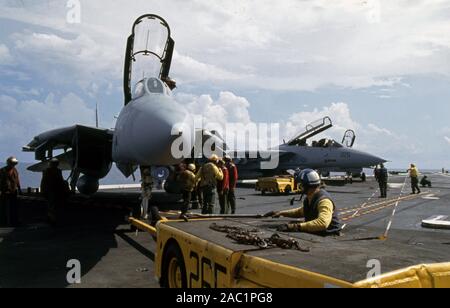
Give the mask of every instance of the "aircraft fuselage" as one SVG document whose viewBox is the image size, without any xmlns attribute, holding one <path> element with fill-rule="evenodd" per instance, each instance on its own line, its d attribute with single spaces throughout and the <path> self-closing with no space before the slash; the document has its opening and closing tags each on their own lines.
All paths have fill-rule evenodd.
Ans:
<svg viewBox="0 0 450 308">
<path fill-rule="evenodd" d="M 141 96 L 129 102 L 123 109 L 118 118 L 114 132 L 113 147 L 113 161 L 119 164 L 129 164 L 143 166 L 169 166 L 178 164 L 183 160 L 173 156 L 171 151 L 173 142 L 180 135 L 174 135 L 174 130 L 179 124 L 183 124 L 189 125 L 191 121 L 191 116 L 184 107 L 175 101 L 166 85 L 161 80 L 154 78 L 144 79 L 145 88 L 144 92 Z M 155 93 L 147 87 L 147 83 L 153 85 L 158 82 L 158 89 L 160 89 L 160 93 Z"/>
</svg>

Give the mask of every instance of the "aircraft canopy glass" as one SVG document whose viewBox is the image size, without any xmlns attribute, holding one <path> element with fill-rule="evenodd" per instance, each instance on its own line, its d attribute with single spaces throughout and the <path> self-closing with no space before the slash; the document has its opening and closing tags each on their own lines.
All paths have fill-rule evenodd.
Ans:
<svg viewBox="0 0 450 308">
<path fill-rule="evenodd" d="M 147 82 L 147 87 L 150 93 L 154 93 L 163 94 L 164 92 L 164 86 L 162 82 L 159 79 L 155 78 L 149 78 Z"/>
<path fill-rule="evenodd" d="M 133 95 L 133 99 L 136 99 L 142 96 L 147 92 L 151 93 L 162 94 L 167 93 L 166 91 L 166 87 L 160 79 L 156 78 L 151 78 L 143 80 L 142 80 L 137 83 L 134 89 Z M 146 88 L 147 85 L 147 90 Z"/>
<path fill-rule="evenodd" d="M 132 84 L 135 84 L 144 78 L 155 77 L 159 77 L 166 46 L 170 36 L 169 28 L 158 19 L 150 17 L 148 17 L 141 20 L 134 28 L 135 36 L 133 50 L 133 56 Z"/>
<path fill-rule="evenodd" d="M 136 84 L 133 94 L 133 99 L 136 99 L 144 95 L 145 93 L 145 85 L 144 81 L 141 81 Z"/>
<path fill-rule="evenodd" d="M 337 141 L 330 139 L 322 139 L 319 141 L 313 141 L 312 143 L 312 147 L 325 148 L 342 148 L 343 146 L 339 143 Z"/>
</svg>

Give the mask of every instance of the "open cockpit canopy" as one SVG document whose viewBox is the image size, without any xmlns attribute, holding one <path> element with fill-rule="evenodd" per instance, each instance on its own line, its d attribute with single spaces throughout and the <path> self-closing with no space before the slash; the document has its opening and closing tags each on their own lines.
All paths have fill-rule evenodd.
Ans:
<svg viewBox="0 0 450 308">
<path fill-rule="evenodd" d="M 307 140 L 327 130 L 333 126 L 333 125 L 332 121 L 330 117 L 324 117 L 324 118 L 307 125 L 304 131 L 300 133 L 294 138 L 290 140 L 287 144 L 293 146 L 293 145 L 302 146 L 306 146 L 307 144 Z"/>
<path fill-rule="evenodd" d="M 146 78 L 157 78 L 165 81 L 169 76 L 175 42 L 171 37 L 170 28 L 166 21 L 157 15 L 149 14 L 137 19 L 133 26 L 132 33 L 128 39 L 125 59 L 124 78 L 124 87 L 125 105 L 133 98 L 132 92 L 132 88 L 137 86 L 139 82 Z"/>
</svg>

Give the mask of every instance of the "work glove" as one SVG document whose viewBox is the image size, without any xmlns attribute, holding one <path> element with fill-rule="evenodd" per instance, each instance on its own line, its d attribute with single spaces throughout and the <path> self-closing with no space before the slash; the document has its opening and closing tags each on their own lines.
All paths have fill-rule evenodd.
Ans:
<svg viewBox="0 0 450 308">
<path fill-rule="evenodd" d="M 278 232 L 300 232 L 300 227 L 294 224 L 286 224 L 279 226 L 277 229 Z"/>
<path fill-rule="evenodd" d="M 279 218 L 280 216 L 279 212 L 272 211 L 268 213 L 263 216 L 266 217 Z"/>
</svg>

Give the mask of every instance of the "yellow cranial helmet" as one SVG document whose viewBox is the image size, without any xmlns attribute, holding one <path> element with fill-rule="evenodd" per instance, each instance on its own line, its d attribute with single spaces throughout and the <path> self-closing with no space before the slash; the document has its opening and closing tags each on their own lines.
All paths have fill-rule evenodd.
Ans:
<svg viewBox="0 0 450 308">
<path fill-rule="evenodd" d="M 190 164 L 187 166 L 187 170 L 192 171 L 190 172 L 195 172 L 196 171 L 196 167 L 195 164 Z"/>
<path fill-rule="evenodd" d="M 217 162 L 219 160 L 219 156 L 215 154 L 214 154 L 210 157 L 209 161 L 213 162 Z"/>
</svg>

